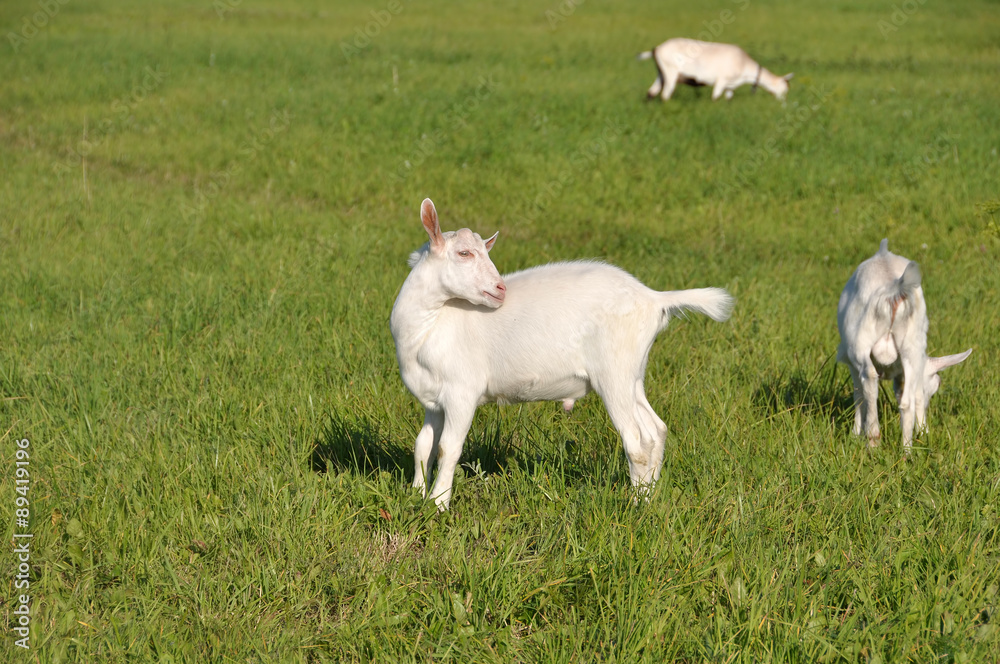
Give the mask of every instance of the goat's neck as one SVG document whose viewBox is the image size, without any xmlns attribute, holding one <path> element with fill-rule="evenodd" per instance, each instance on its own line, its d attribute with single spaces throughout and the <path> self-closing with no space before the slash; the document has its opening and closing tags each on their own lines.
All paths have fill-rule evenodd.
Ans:
<svg viewBox="0 0 1000 664">
<path fill-rule="evenodd" d="M 391 315 L 391 326 L 400 357 L 416 352 L 423 345 L 438 319 L 445 304 L 450 298 L 441 287 L 438 281 L 417 266 L 409 274 L 402 286 Z"/>
</svg>

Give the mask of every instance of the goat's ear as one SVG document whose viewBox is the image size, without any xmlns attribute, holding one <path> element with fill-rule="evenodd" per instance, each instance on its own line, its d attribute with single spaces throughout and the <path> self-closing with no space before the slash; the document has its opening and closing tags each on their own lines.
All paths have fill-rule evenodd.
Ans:
<svg viewBox="0 0 1000 664">
<path fill-rule="evenodd" d="M 939 357 L 928 357 L 927 362 L 927 369 L 928 375 L 932 375 L 942 370 L 958 364 L 964 361 L 971 354 L 972 350 L 971 348 L 962 353 Z"/>
<path fill-rule="evenodd" d="M 491 237 L 485 241 L 485 246 L 488 252 L 491 250 L 499 234 L 499 230 Z"/>
<path fill-rule="evenodd" d="M 787 82 L 788 82 L 792 80 L 794 76 L 794 73 L 789 73 L 781 77 Z"/>
<path fill-rule="evenodd" d="M 428 197 L 422 202 L 421 209 L 421 219 L 424 227 L 430 238 L 430 245 L 433 250 L 440 250 L 444 244 L 444 239 L 439 225 L 438 216 L 433 202 Z"/>
</svg>

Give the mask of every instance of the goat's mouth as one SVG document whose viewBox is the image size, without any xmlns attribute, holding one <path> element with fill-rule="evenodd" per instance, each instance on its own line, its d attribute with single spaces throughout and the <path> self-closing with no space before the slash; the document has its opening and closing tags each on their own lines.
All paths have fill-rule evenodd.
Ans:
<svg viewBox="0 0 1000 664">
<path fill-rule="evenodd" d="M 498 307 L 504 302 L 505 298 L 505 293 L 501 290 L 498 295 L 493 294 L 488 291 L 483 291 L 483 293 L 486 297 L 488 303 L 494 304 Z"/>
</svg>

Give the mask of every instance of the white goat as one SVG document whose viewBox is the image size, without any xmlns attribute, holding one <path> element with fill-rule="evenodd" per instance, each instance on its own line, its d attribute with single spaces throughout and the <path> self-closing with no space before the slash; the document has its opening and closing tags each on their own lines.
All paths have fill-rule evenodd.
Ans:
<svg viewBox="0 0 1000 664">
<path fill-rule="evenodd" d="M 485 241 L 468 229 L 442 233 L 433 203 L 426 198 L 421 205 L 421 221 L 431 240 L 409 258 L 412 269 L 401 288 L 390 317 L 402 381 L 425 408 L 424 424 L 415 442 L 415 485 L 427 496 L 425 485 L 435 458 L 439 467 L 431 496 L 443 511 L 449 505 L 456 466 L 477 406 L 490 402 L 505 403 L 561 399 L 567 408 L 591 390 L 598 392 L 623 440 L 633 486 L 649 490 L 659 477 L 667 429 L 645 398 L 643 380 L 649 351 L 657 334 L 666 327 L 671 315 L 686 309 L 701 312 L 718 321 L 727 320 L 733 301 L 725 290 L 712 288 L 656 293 L 619 268 L 596 262 L 570 262 L 539 266 L 501 278 L 488 255 L 497 235 Z"/>
<path fill-rule="evenodd" d="M 909 454 L 915 425 L 918 433 L 926 429 L 926 411 L 930 398 L 938 391 L 940 384 L 938 372 L 965 360 L 972 351 L 941 357 L 927 357 L 926 350 L 929 323 L 921 283 L 921 274 L 917 263 L 889 252 L 887 239 L 883 239 L 877 253 L 860 264 L 845 286 L 838 304 L 838 324 L 841 340 L 838 350 L 838 361 L 848 364 L 853 379 L 855 407 L 854 435 L 866 434 L 871 447 L 877 446 L 880 439 L 877 404 L 879 379 L 892 379 L 900 413 L 904 451 Z"/>
<path fill-rule="evenodd" d="M 782 77 L 772 73 L 753 60 L 739 46 L 682 38 L 673 38 L 650 50 L 637 55 L 639 60 L 653 59 L 658 69 L 657 79 L 647 92 L 647 98 L 654 98 L 659 95 L 664 100 L 669 100 L 678 82 L 694 86 L 713 86 L 712 99 L 717 100 L 724 94 L 727 99 L 732 99 L 734 89 L 750 83 L 755 89 L 759 86 L 771 93 L 779 100 L 783 100 L 789 88 L 788 82 L 795 76 L 791 73 Z"/>
</svg>

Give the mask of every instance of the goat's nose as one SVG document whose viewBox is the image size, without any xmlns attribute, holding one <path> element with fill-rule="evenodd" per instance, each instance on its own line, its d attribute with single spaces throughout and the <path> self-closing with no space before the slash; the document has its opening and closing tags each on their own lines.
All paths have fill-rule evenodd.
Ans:
<svg viewBox="0 0 1000 664">
<path fill-rule="evenodd" d="M 497 290 L 501 293 L 505 293 L 506 289 L 506 288 L 505 284 L 501 281 L 496 284 L 496 286 Z"/>
</svg>

